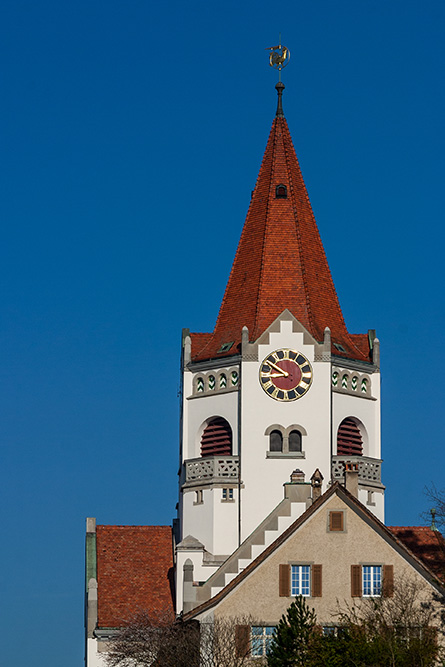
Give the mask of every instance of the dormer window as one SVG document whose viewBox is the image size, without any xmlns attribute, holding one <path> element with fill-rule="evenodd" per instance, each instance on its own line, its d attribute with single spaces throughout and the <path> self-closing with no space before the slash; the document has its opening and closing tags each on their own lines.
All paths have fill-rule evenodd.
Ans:
<svg viewBox="0 0 445 667">
<path fill-rule="evenodd" d="M 276 198 L 284 199 L 287 198 L 287 188 L 284 184 L 280 184 L 276 186 L 276 195 L 275 193 Z"/>
</svg>

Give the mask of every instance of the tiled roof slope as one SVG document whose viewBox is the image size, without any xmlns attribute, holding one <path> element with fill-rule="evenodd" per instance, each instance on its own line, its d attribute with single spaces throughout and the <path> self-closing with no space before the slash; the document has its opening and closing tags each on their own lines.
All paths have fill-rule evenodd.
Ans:
<svg viewBox="0 0 445 667">
<path fill-rule="evenodd" d="M 286 307 L 308 331 L 321 343 L 326 325 L 331 329 L 332 341 L 341 344 L 347 352 L 343 353 L 333 347 L 333 354 L 369 361 L 369 345 L 367 335 L 350 335 L 347 331 L 316 222 L 285 118 L 277 116 L 273 122 L 269 138 L 214 332 L 207 340 L 200 335 L 191 334 L 193 361 L 223 356 L 217 353 L 222 344 L 232 341 L 239 345 L 243 326 L 248 326 L 250 342 L 255 341 Z M 276 198 L 276 187 L 279 183 L 287 187 L 287 198 Z M 233 355 L 236 351 L 235 344 L 226 354 Z"/>
<path fill-rule="evenodd" d="M 157 618 L 174 617 L 173 598 L 173 565 L 172 532 L 169 526 L 110 526 L 98 525 L 97 530 L 98 622 L 98 626 L 104 628 L 119 627 L 139 611 L 145 611 Z"/>
<path fill-rule="evenodd" d="M 400 526 L 387 527 L 392 533 L 410 549 L 418 558 L 424 562 L 427 567 L 443 581 L 445 581 L 445 540 L 440 532 L 424 526 L 410 526 L 406 527 Z"/>
</svg>

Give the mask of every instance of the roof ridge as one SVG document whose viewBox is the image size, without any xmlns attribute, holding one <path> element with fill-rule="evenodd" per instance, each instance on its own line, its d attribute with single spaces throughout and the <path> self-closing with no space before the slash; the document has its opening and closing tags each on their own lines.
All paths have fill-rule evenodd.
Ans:
<svg viewBox="0 0 445 667">
<path fill-rule="evenodd" d="M 311 326 L 314 327 L 314 318 L 310 302 L 306 275 L 305 260 L 301 240 L 301 231 L 299 225 L 299 218 L 295 199 L 296 195 L 295 188 L 290 167 L 290 158 L 285 141 L 283 143 L 286 159 L 286 168 L 288 173 L 288 177 L 291 188 L 292 205 L 298 242 L 298 247 L 299 258 L 304 286 L 305 299 L 308 316 Z M 285 121 L 284 126 L 288 134 L 288 139 L 294 152 L 297 162 L 299 168 L 299 164 L 286 119 L 282 118 Z M 312 209 L 306 187 L 305 188 L 305 196 L 312 211 Z M 300 168 L 301 177 L 305 186 L 304 180 Z"/>
<path fill-rule="evenodd" d="M 258 291 L 258 295 L 261 295 L 264 279 L 264 262 L 263 262 L 265 253 L 267 229 L 270 209 L 270 197 L 267 198 L 265 217 L 265 232 L 262 238 L 261 259 L 261 270 Z M 266 153 L 270 138 L 273 132 L 273 144 L 275 145 L 277 134 L 277 122 L 279 117 L 277 115 L 273 121 L 268 141 L 259 174 L 258 175 L 257 182 L 259 181 L 262 167 L 266 157 Z M 256 302 L 254 322 L 251 333 L 249 331 L 249 336 L 253 335 L 257 328 L 257 323 L 259 318 L 260 298 L 257 298 Z M 269 181 L 269 193 L 275 170 L 275 151 L 272 152 L 272 162 Z"/>
</svg>

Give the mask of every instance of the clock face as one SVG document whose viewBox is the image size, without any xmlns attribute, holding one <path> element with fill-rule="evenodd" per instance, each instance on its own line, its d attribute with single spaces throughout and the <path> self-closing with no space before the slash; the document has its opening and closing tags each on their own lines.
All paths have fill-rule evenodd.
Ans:
<svg viewBox="0 0 445 667">
<path fill-rule="evenodd" d="M 306 357 L 300 353 L 296 351 L 288 349 L 279 349 L 269 354 L 263 361 L 260 366 L 259 377 L 260 383 L 264 391 L 270 396 L 276 400 L 283 401 L 292 401 L 297 399 L 304 395 L 310 387 L 312 380 L 312 368 Z"/>
</svg>

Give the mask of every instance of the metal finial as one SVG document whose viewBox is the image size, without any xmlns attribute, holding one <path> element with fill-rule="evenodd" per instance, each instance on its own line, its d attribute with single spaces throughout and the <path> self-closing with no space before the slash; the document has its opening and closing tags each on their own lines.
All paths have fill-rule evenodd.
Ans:
<svg viewBox="0 0 445 667">
<path fill-rule="evenodd" d="M 277 106 L 276 117 L 280 117 L 283 118 L 284 116 L 283 108 L 282 103 L 282 94 L 285 88 L 284 84 L 280 81 L 275 85 L 278 95 L 278 101 Z"/>
<path fill-rule="evenodd" d="M 438 529 L 435 522 L 436 509 L 434 508 L 433 507 L 430 511 L 432 517 L 431 526 L 431 530 L 436 531 L 438 531 Z"/>
</svg>

